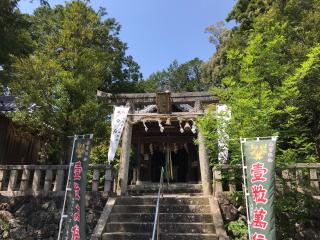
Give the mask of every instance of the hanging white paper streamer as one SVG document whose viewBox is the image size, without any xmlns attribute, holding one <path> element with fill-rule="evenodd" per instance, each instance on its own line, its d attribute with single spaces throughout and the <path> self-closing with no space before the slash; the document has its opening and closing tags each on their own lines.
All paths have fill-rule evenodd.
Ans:
<svg viewBox="0 0 320 240">
<path fill-rule="evenodd" d="M 231 111 L 228 107 L 227 105 L 218 105 L 217 107 L 218 119 L 220 123 L 217 130 L 219 136 L 218 141 L 218 159 L 220 164 L 224 164 L 227 163 L 228 157 L 228 142 L 229 138 L 228 134 L 226 130 L 228 121 L 231 119 Z"/>
<path fill-rule="evenodd" d="M 115 155 L 121 136 L 124 126 L 130 107 L 121 106 L 119 107 L 115 107 L 113 116 L 112 121 L 112 128 L 110 140 L 110 144 L 108 154 L 108 159 L 109 163 L 114 160 Z"/>
</svg>

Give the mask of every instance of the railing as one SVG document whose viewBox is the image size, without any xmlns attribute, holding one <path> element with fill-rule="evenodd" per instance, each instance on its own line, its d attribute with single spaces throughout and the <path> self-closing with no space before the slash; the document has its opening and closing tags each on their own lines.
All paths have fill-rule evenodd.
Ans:
<svg viewBox="0 0 320 240">
<path fill-rule="evenodd" d="M 34 195 L 63 194 L 67 180 L 67 176 L 69 165 L 0 165 L 0 194 L 5 195 Z M 94 192 L 100 192 L 109 193 L 112 189 L 113 176 L 111 167 L 109 165 L 99 164 L 94 165 L 89 165 L 88 172 L 88 178 L 87 191 Z"/>
<path fill-rule="evenodd" d="M 297 163 L 286 166 L 280 167 L 276 167 L 276 188 L 281 191 L 288 190 L 292 190 L 301 192 L 305 193 L 307 192 L 313 195 L 320 195 L 319 187 L 320 175 L 320 163 Z M 231 192 L 242 191 L 242 169 L 241 165 L 221 165 L 213 169 L 213 189 L 215 194 L 223 192 Z"/>
<path fill-rule="evenodd" d="M 156 211 L 155 214 L 154 223 L 152 235 L 152 240 L 159 240 L 160 238 L 160 226 L 159 217 L 160 201 L 160 197 L 162 193 L 163 182 L 163 178 L 164 170 L 162 166 L 161 170 L 161 174 L 160 178 L 158 194 L 157 199 Z"/>
</svg>

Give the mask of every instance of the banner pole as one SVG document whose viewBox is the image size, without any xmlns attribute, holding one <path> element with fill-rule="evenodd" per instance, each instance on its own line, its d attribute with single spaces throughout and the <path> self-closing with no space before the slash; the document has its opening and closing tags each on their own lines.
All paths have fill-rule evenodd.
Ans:
<svg viewBox="0 0 320 240">
<path fill-rule="evenodd" d="M 74 135 L 72 150 L 71 156 L 69 164 L 69 167 L 67 180 L 65 192 L 64 198 L 63 209 L 62 207 L 61 217 L 59 225 L 58 240 L 60 240 L 60 237 L 62 229 L 63 219 L 67 217 L 67 215 L 64 215 L 65 208 L 67 196 L 67 193 L 70 189 L 68 186 L 70 178 L 71 169 L 72 163 L 74 152 L 75 142 L 77 138 L 77 135 Z"/>
<path fill-rule="evenodd" d="M 246 181 L 246 172 L 247 166 L 246 168 L 245 163 L 243 149 L 243 142 L 247 141 L 245 140 L 247 139 L 243 139 L 240 137 L 241 152 L 242 164 L 243 175 L 244 187 L 245 200 L 246 206 L 247 219 L 248 231 L 249 239 L 251 239 L 251 234 L 250 225 L 251 223 L 249 213 L 248 199 L 248 195 Z"/>
</svg>

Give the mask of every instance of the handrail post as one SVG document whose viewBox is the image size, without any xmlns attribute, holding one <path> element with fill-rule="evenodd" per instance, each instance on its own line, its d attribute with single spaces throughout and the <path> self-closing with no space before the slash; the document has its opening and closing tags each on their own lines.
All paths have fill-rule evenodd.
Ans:
<svg viewBox="0 0 320 240">
<path fill-rule="evenodd" d="M 153 228 L 152 235 L 152 240 L 159 240 L 160 238 L 160 223 L 159 219 L 160 209 L 160 200 L 161 192 L 163 184 L 163 176 L 164 170 L 162 166 L 161 171 L 160 179 L 159 186 L 159 187 L 157 199 L 156 210 L 155 215 Z"/>
<path fill-rule="evenodd" d="M 157 240 L 161 239 L 160 238 L 160 226 L 159 217 L 159 213 L 158 211 L 157 222 Z"/>
</svg>

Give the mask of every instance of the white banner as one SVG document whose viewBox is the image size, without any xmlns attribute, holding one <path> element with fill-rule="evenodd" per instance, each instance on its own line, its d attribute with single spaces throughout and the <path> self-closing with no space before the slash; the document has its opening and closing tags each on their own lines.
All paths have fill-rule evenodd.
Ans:
<svg viewBox="0 0 320 240">
<path fill-rule="evenodd" d="M 219 138 L 218 141 L 218 159 L 220 164 L 225 164 L 227 163 L 228 155 L 228 145 L 229 137 L 227 131 L 227 123 L 230 121 L 231 117 L 231 111 L 228 107 L 227 105 L 218 105 L 217 108 L 218 117 L 220 122 L 217 130 Z"/>
<path fill-rule="evenodd" d="M 114 159 L 119 142 L 124 126 L 130 107 L 121 106 L 119 107 L 115 107 L 113 116 L 112 121 L 112 128 L 110 140 L 110 144 L 108 154 L 108 158 L 109 164 Z"/>
</svg>

